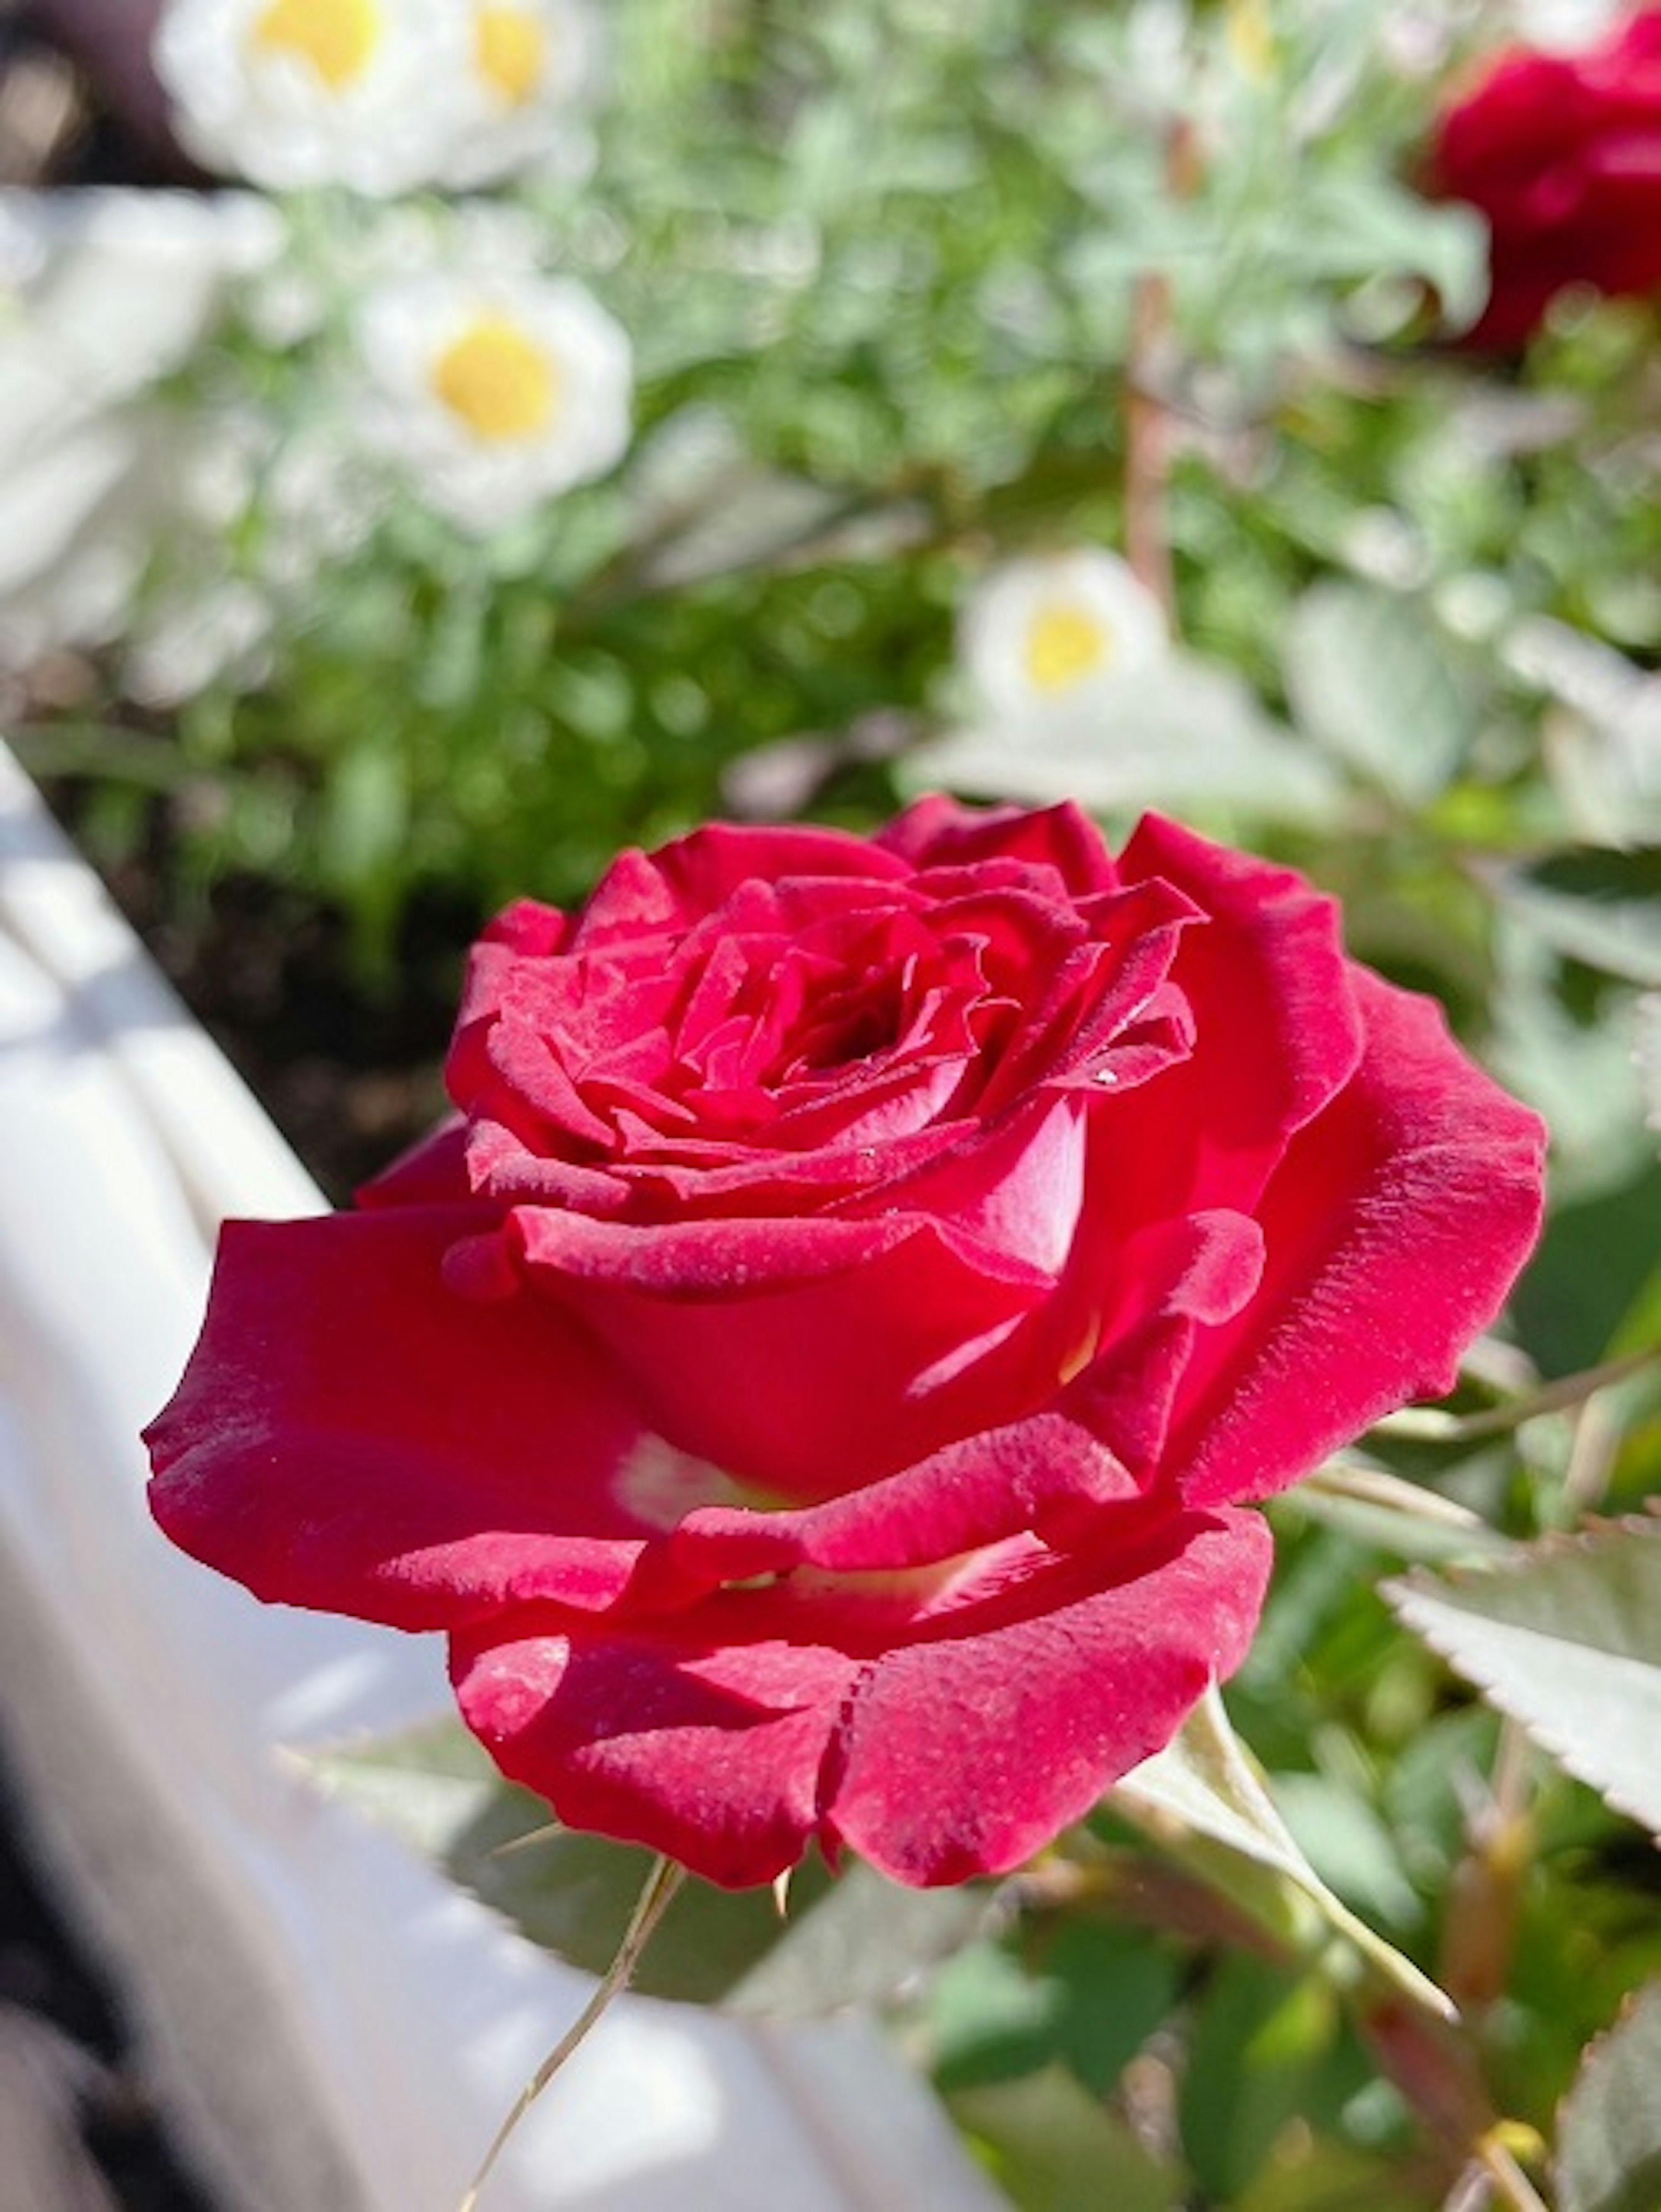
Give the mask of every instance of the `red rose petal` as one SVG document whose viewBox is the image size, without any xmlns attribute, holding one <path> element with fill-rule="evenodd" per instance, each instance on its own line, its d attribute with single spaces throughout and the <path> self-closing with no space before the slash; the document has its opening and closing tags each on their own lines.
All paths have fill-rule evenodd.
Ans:
<svg viewBox="0 0 1661 2212">
<path fill-rule="evenodd" d="M 1029 1407 L 1047 1378 L 991 1357 L 1051 1285 L 1040 1270 L 978 1246 L 946 1224 L 909 1214 L 857 1222 L 818 1215 L 790 1220 L 729 1220 L 630 1230 L 544 1210 L 514 1214 L 531 1276 L 569 1296 L 606 1345 L 651 1427 L 743 1481 L 790 1498 L 826 1497 L 906 1465 L 945 1442 Z M 949 1353 L 960 1363 L 950 1376 L 926 1381 Z"/>
<path fill-rule="evenodd" d="M 1269 1534 L 1254 1515 L 1188 1516 L 1166 1524 L 1157 1541 L 1086 1573 L 1064 1570 L 1040 1591 L 1029 1583 L 980 1628 L 934 1622 L 923 1638 L 861 1659 L 810 1633 L 836 1615 L 764 1590 L 727 1593 L 661 1632 L 626 1632 L 605 1638 L 526 1618 L 507 1636 L 484 1624 L 453 1639 L 453 1678 L 464 1716 L 509 1777 L 542 1795 L 569 1825 L 650 1845 L 720 1885 L 739 1887 L 774 1879 L 818 1836 L 832 1851 L 847 1845 L 899 1881 L 928 1886 L 1008 1869 L 1088 1808 L 1114 1780 L 1165 1743 L 1211 1680 L 1238 1666 L 1256 1619 L 1269 1563 Z"/>
<path fill-rule="evenodd" d="M 1255 1515 L 1232 1513 L 1173 1522 L 1149 1555 L 1098 1566 L 1097 1582 L 1033 1614 L 978 1633 L 919 1642 L 888 1653 L 861 1678 L 845 1717 L 824 1819 L 833 1836 L 897 1881 L 928 1887 L 1008 1870 L 1087 1811 L 1114 1781 L 1166 1743 L 1211 1682 L 1238 1667 L 1256 1624 L 1272 1557 L 1268 1529 Z"/>
<path fill-rule="evenodd" d="M 648 1845 L 712 1881 L 733 1888 L 770 1881 L 800 1858 L 817 1826 L 818 1777 L 831 1731 L 859 1668 L 839 1650 L 735 1633 L 723 1644 L 716 1614 L 709 1647 L 687 1651 L 655 1639 L 618 1634 L 599 1642 L 534 1630 L 498 1640 L 489 1628 L 452 1640 L 452 1676 L 463 1716 L 507 1775 L 544 1796 L 568 1826 Z"/>
<path fill-rule="evenodd" d="M 1441 1395 L 1456 1382 L 1460 1353 L 1494 1317 L 1538 1232 L 1543 1131 L 1538 1118 L 1500 1091 L 1453 1044 L 1439 1007 L 1356 970 L 1353 982 L 1366 1026 L 1366 1057 L 1340 1099 L 1295 1140 L 1258 1210 L 1268 1254 L 1263 1285 L 1244 1316 L 1197 1346 L 1177 1419 L 1171 1471 L 1195 1504 L 1258 1498 L 1283 1486 L 1406 1399 Z"/>
<path fill-rule="evenodd" d="M 527 1296 L 484 1306 L 453 1296 L 441 1283 L 444 1255 L 478 1217 L 452 1209 L 407 1208 L 278 1224 L 232 1223 L 223 1231 L 206 1323 L 179 1393 L 147 1433 L 153 1456 L 152 1512 L 173 1540 L 271 1601 L 350 1613 L 407 1628 L 440 1627 L 538 1595 L 586 1607 L 615 1601 L 652 1530 L 620 1504 L 617 1481 L 646 1433 L 593 1343 L 558 1308 Z"/>
</svg>

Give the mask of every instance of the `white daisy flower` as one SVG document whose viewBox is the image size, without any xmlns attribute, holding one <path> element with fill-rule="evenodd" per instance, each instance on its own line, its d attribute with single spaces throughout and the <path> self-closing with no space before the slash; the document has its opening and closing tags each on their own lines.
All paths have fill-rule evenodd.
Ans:
<svg viewBox="0 0 1661 2212">
<path fill-rule="evenodd" d="M 453 143 L 444 169 L 444 182 L 459 186 L 484 183 L 531 166 L 557 166 L 567 175 L 582 176 L 593 160 L 593 142 L 581 112 L 599 71 L 600 44 L 598 23 L 583 0 L 471 0 L 468 66 L 457 83 L 458 106 Z"/>
<path fill-rule="evenodd" d="M 988 573 L 962 610 L 959 638 L 961 657 L 981 703 L 995 719 L 1031 726 L 1073 724 L 1098 712 L 1126 676 L 1161 659 L 1168 647 L 1167 626 L 1159 602 L 1119 556 L 1100 549 L 1081 548 L 1064 552 L 1013 558 Z"/>
<path fill-rule="evenodd" d="M 369 296 L 358 321 L 358 347 L 375 390 L 367 428 L 373 441 L 397 456 L 430 505 L 469 530 L 488 533 L 551 495 L 607 472 L 627 448 L 631 432 L 631 348 L 624 331 L 576 282 L 500 268 L 466 275 L 439 271 L 388 283 Z"/>
<path fill-rule="evenodd" d="M 180 495 L 187 416 L 153 398 L 152 386 L 185 364 L 213 330 L 232 286 L 269 264 L 280 250 L 284 229 L 274 209 L 251 198 L 113 191 L 0 194 L 0 667 L 21 667 L 57 647 L 105 644 L 125 622 L 132 593 L 155 547 L 194 531 Z"/>
<path fill-rule="evenodd" d="M 206 164 L 278 190 L 338 183 L 370 195 L 388 196 L 441 179 L 455 140 L 459 88 L 472 70 L 476 33 L 470 0 L 169 0 L 158 25 L 152 53 L 158 76 L 174 106 L 174 124 L 181 141 Z"/>
</svg>

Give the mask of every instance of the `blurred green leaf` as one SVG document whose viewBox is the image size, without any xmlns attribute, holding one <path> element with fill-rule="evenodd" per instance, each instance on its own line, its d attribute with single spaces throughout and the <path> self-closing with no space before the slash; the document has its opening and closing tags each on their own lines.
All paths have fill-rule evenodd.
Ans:
<svg viewBox="0 0 1661 2212">
<path fill-rule="evenodd" d="M 1661 1308 L 1644 1304 L 1656 1297 L 1661 1244 L 1661 1163 L 1652 1162 L 1641 1174 L 1588 1196 L 1567 1198 L 1551 1210 L 1539 1249 L 1512 1294 L 1512 1309 L 1522 1340 L 1546 1374 L 1565 1374 L 1591 1367 L 1613 1351 L 1641 1349 L 1654 1340 Z"/>
<path fill-rule="evenodd" d="M 1170 1744 L 1117 1784 L 1109 1800 L 1187 1868 L 1214 1884 L 1237 1905 L 1296 1951 L 1312 1952 L 1335 1934 L 1352 1949 L 1359 1964 L 1399 1995 L 1443 2019 L 1451 2012 L 1447 1998 L 1420 1969 L 1358 1919 L 1318 1876 L 1280 1816 L 1257 1769 L 1235 1735 L 1214 1685 Z"/>
<path fill-rule="evenodd" d="M 1423 804 L 1440 792 L 1454 775 L 1470 738 L 1470 713 L 1433 617 L 1423 603 L 1376 588 L 1331 580 L 1311 586 L 1292 611 L 1285 646 L 1284 678 L 1296 720 L 1333 754 L 1404 804 Z"/>
<path fill-rule="evenodd" d="M 1526 863 L 1484 866 L 1482 875 L 1494 894 L 1563 954 L 1651 989 L 1661 986 L 1661 846 L 1626 852 L 1581 847 L 1553 853 Z"/>
<path fill-rule="evenodd" d="M 1379 1816 L 1356 1790 L 1323 1773 L 1280 1773 L 1274 1778 L 1274 1799 L 1288 1828 L 1320 1875 L 1350 1907 L 1370 1920 L 1396 1928 L 1410 1927 L 1422 1916 L 1420 1899 L 1402 1870 L 1395 1838 Z"/>
<path fill-rule="evenodd" d="M 570 1963 L 598 1974 L 609 1965 L 654 1862 L 651 1851 L 558 1827 L 539 1800 L 502 1782 L 484 1750 L 458 1721 L 447 1719 L 393 1737 L 305 1756 L 301 1763 L 318 1785 L 393 1831 L 533 1940 Z M 876 2006 L 953 1951 L 974 1932 L 988 1908 L 985 1886 L 923 1891 L 892 1884 L 858 1861 L 834 1877 L 817 1861 L 800 1869 L 791 1882 L 788 1914 L 781 1917 L 770 1890 L 730 1892 L 690 1880 L 654 1937 L 635 1984 L 648 1993 L 769 2016 L 812 2016 L 853 2005 Z"/>
<path fill-rule="evenodd" d="M 1189 2202 L 1183 2175 L 1146 2149 L 1123 2119 L 1092 2097 L 1059 2063 L 1017 2081 L 1004 2081 L 954 2092 L 947 2102 L 991 2175 L 1021 2212 L 1178 2212 Z"/>
<path fill-rule="evenodd" d="M 1636 1995 L 1614 2027 L 1591 2046 L 1561 2112 L 1555 2161 L 1559 2212 L 1653 2212 L 1661 2201 L 1661 1983 L 1652 1983 Z"/>
<path fill-rule="evenodd" d="M 1366 2064 L 1343 2036 L 1342 2010 L 1333 1990 L 1311 1976 L 1293 1980 L 1261 1960 L 1234 1953 L 1217 1961 L 1196 2021 L 1181 2085 L 1182 2142 L 1208 2200 L 1234 2204 L 1272 2166 L 1308 2148 L 1312 2124 L 1331 2127 L 1346 2098 L 1366 2082 Z"/>
<path fill-rule="evenodd" d="M 1088 2089 L 1104 2096 L 1172 2011 L 1180 1990 L 1178 1966 L 1174 1949 L 1150 1934 L 1094 1920 L 1062 1918 L 1054 1925 L 1047 1918 L 1019 1951 L 1013 1937 L 973 1942 L 946 1964 L 932 1982 L 927 2009 L 936 2081 L 946 2091 L 1033 2072 L 1058 2060 L 1068 2064 Z"/>
</svg>

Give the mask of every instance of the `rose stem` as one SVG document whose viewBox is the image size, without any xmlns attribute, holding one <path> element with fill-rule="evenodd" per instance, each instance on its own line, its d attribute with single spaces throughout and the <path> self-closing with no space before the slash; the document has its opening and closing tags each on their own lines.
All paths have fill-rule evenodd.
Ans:
<svg viewBox="0 0 1661 2212">
<path fill-rule="evenodd" d="M 480 2193 L 508 2138 L 559 2069 L 583 2042 L 616 1997 L 630 1984 L 651 1935 L 686 1878 L 686 1869 L 675 1861 L 661 1856 L 655 1860 L 613 1959 L 577 2019 L 541 2063 L 502 2124 L 459 2208 L 459 2212 L 476 2212 Z"/>
<path fill-rule="evenodd" d="M 1506 1433 L 1526 1422 L 1550 1413 L 1571 1410 L 1593 1399 L 1597 1394 L 1661 1362 L 1661 1351 L 1649 1347 L 1547 1382 L 1531 1392 L 1471 1414 L 1448 1414 L 1436 1407 L 1412 1407 L 1384 1418 L 1378 1425 L 1386 1433 L 1422 1437 L 1433 1442 L 1462 1443 Z"/>
</svg>

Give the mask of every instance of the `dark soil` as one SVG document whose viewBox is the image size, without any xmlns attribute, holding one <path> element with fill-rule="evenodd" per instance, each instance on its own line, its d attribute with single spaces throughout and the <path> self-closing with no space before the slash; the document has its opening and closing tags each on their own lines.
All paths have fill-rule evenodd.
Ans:
<svg viewBox="0 0 1661 2212">
<path fill-rule="evenodd" d="M 169 887 L 166 856 L 139 855 L 105 871 L 113 893 L 187 1006 L 219 1044 L 333 1202 L 348 1203 L 355 1188 L 431 1128 L 447 1109 L 441 1072 L 457 1008 L 465 956 L 480 917 L 430 902 L 412 907 L 384 981 L 371 982 L 353 963 L 343 921 L 329 910 L 254 878 L 222 878 L 198 907 L 183 908 Z"/>
<path fill-rule="evenodd" d="M 15 2138 L 0 2143 L 0 2198 L 9 2212 L 74 2212 L 112 2202 L 126 2212 L 216 2212 L 213 2202 L 190 2177 L 157 2114 L 147 2085 L 135 2067 L 119 2001 L 100 1967 L 59 1923 L 18 1842 L 5 1773 L 0 1769 L 0 2064 L 4 2069 L 0 2131 Z M 27 2124 L 29 2142 L 15 2140 Z"/>
</svg>

